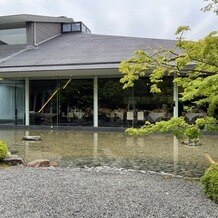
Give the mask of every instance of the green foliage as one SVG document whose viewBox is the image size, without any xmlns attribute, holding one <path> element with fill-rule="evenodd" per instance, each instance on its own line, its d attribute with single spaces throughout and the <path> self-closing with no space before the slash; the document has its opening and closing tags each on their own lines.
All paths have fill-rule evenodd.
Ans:
<svg viewBox="0 0 218 218">
<path fill-rule="evenodd" d="M 205 172 L 203 176 L 202 176 L 200 181 L 201 181 L 202 186 L 206 196 L 215 202 L 218 203 L 218 165 L 214 164 L 212 164 Z"/>
<path fill-rule="evenodd" d="M 196 126 L 194 125 L 190 125 L 184 130 L 184 134 L 186 138 L 187 138 L 189 142 L 193 142 L 198 139 L 199 139 L 199 138 L 201 135 L 200 129 Z"/>
<path fill-rule="evenodd" d="M 196 140 L 197 139 L 201 137 L 201 133 L 199 128 L 195 125 L 191 125 L 185 122 L 184 118 L 183 117 L 175 118 L 174 117 L 170 119 L 171 120 L 157 122 L 154 124 L 152 124 L 148 122 L 145 123 L 145 125 L 138 129 L 134 128 L 130 128 L 126 130 L 127 133 L 131 135 L 146 135 L 159 132 L 161 133 L 166 132 L 172 133 L 179 141 L 186 141 L 190 144 Z"/>
<path fill-rule="evenodd" d="M 123 88 L 132 87 L 135 81 L 139 79 L 139 77 L 146 75 L 149 77 L 151 84 L 150 91 L 153 93 L 157 93 L 161 92 L 160 85 L 162 82 L 164 76 L 175 76 L 174 83 L 177 83 L 182 89 L 180 101 L 190 101 L 198 107 L 203 106 L 208 108 L 208 115 L 213 116 L 218 106 L 218 36 L 218 32 L 213 32 L 209 34 L 204 38 L 197 41 L 189 41 L 182 38 L 185 31 L 190 30 L 188 26 L 180 26 L 176 32 L 176 36 L 178 40 L 175 49 L 172 50 L 162 49 L 151 54 L 141 50 L 136 51 L 135 55 L 128 60 L 121 62 L 119 69 L 123 76 L 120 81 L 123 85 Z"/>
<path fill-rule="evenodd" d="M 178 35 L 184 32 L 185 31 L 190 31 L 190 27 L 188 26 L 182 26 L 178 27 L 175 33 L 175 35 Z"/>
<path fill-rule="evenodd" d="M 203 8 L 201 10 L 205 12 L 210 11 L 214 12 L 217 16 L 218 14 L 218 0 L 203 0 L 209 3 Z"/>
<path fill-rule="evenodd" d="M 218 131 L 218 126 L 216 122 L 216 119 L 212 117 L 205 117 L 203 118 L 199 118 L 195 121 L 197 126 L 202 129 L 210 131 Z"/>
<path fill-rule="evenodd" d="M 7 156 L 8 148 L 6 142 L 5 142 L 1 140 L 0 141 L 0 160 L 3 159 Z"/>
</svg>

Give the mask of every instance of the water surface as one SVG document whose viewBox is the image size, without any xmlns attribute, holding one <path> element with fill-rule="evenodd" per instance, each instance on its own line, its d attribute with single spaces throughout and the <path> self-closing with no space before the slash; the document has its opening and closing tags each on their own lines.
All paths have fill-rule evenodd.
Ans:
<svg viewBox="0 0 218 218">
<path fill-rule="evenodd" d="M 9 144 L 10 150 L 14 151 L 18 151 L 18 156 L 23 158 L 25 162 L 28 162 L 37 159 L 47 159 L 57 161 L 60 167 L 85 167 L 106 166 L 140 170 L 149 170 L 159 172 L 165 172 L 185 176 L 197 177 L 201 176 L 208 165 L 208 160 L 204 157 L 204 153 L 208 152 L 213 159 L 218 159 L 218 135 L 212 135 L 204 136 L 201 140 L 201 146 L 190 147 L 182 144 L 177 144 L 172 136 L 163 134 L 153 135 L 142 137 L 131 137 L 124 133 L 106 132 L 95 133 L 91 132 L 63 131 L 51 131 L 47 130 L 39 131 L 28 131 L 30 132 L 13 130 L 14 131 L 0 131 L 0 138 Z M 27 134 L 32 135 L 39 135 L 42 137 L 42 141 L 34 142 L 27 142 L 22 140 L 23 136 Z"/>
</svg>

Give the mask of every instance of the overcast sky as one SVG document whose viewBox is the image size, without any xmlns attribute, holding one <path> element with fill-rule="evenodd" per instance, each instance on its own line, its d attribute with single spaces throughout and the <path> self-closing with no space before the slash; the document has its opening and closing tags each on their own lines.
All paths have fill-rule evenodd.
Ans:
<svg viewBox="0 0 218 218">
<path fill-rule="evenodd" d="M 174 33 L 177 27 L 181 25 L 189 25 L 193 31 L 187 34 L 187 38 L 192 39 L 198 39 L 206 35 L 207 33 L 218 29 L 218 17 L 213 13 L 204 13 L 199 10 L 206 4 L 201 0 L 0 0 L 0 15 L 23 14 L 21 13 L 54 16 L 65 16 L 74 18 L 75 21 L 82 21 L 91 29 L 92 33 L 101 34 L 112 35 L 131 36 L 149 38 L 154 38 L 175 39 Z"/>
</svg>

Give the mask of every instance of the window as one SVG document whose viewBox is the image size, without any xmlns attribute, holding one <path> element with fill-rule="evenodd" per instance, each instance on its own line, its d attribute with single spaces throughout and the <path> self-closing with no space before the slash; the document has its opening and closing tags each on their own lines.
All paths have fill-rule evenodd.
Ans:
<svg viewBox="0 0 218 218">
<path fill-rule="evenodd" d="M 5 45 L 22 44 L 26 44 L 26 28 L 18 28 L 14 29 L 6 29 L 0 30 L 0 45 Z"/>
<path fill-rule="evenodd" d="M 72 31 L 71 26 L 71 24 L 66 24 L 62 25 L 62 31 L 65 32 L 71 32 Z"/>
<path fill-rule="evenodd" d="M 62 33 L 75 32 L 80 32 L 88 34 L 92 33 L 91 32 L 82 22 L 73 22 L 75 23 L 67 24 L 62 24 Z"/>
<path fill-rule="evenodd" d="M 71 24 L 72 26 L 72 32 L 81 32 L 81 23 L 75 23 Z"/>
<path fill-rule="evenodd" d="M 81 24 L 82 28 L 82 32 L 87 34 L 91 34 L 91 32 L 82 22 Z"/>
</svg>

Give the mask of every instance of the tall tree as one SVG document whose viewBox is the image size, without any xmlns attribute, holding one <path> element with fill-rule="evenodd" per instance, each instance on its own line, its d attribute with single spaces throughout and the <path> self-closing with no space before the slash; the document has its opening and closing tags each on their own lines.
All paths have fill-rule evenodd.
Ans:
<svg viewBox="0 0 218 218">
<path fill-rule="evenodd" d="M 169 75 L 174 75 L 175 77 L 174 82 L 178 84 L 182 89 L 180 101 L 191 101 L 196 106 L 206 106 L 208 109 L 208 113 L 211 117 L 218 107 L 218 32 L 216 31 L 212 32 L 202 39 L 195 41 L 184 40 L 183 36 L 185 32 L 191 29 L 187 26 L 181 26 L 176 30 L 177 43 L 175 48 L 167 50 L 165 49 L 161 50 L 150 55 L 145 51 L 141 50 L 136 51 L 135 55 L 126 61 L 121 62 L 119 69 L 123 74 L 121 81 L 124 85 L 124 88 L 130 87 L 134 85 L 135 80 L 137 80 L 142 76 L 148 75 L 152 84 L 150 91 L 156 93 L 161 92 L 159 85 L 162 81 L 164 76 Z M 217 4 L 217 0 L 213 1 Z"/>
</svg>

